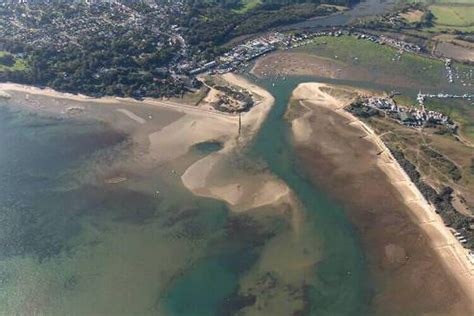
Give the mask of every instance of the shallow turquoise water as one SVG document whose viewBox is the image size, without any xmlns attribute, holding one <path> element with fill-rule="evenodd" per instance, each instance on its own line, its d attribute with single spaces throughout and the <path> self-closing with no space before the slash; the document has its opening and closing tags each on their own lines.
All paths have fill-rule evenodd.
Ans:
<svg viewBox="0 0 474 316">
<path fill-rule="evenodd" d="M 283 117 L 292 91 L 298 84 L 309 80 L 305 78 L 289 78 L 288 80 L 266 81 L 260 82 L 276 99 L 274 107 L 251 147 L 249 155 L 263 158 L 268 164 L 271 170 L 288 184 L 302 203 L 311 220 L 308 223 L 324 243 L 324 260 L 315 267 L 314 272 L 318 280 L 317 284 L 310 287 L 310 314 L 319 315 L 366 315 L 371 291 L 371 284 L 366 269 L 364 255 L 355 232 L 341 208 L 327 197 L 325 193 L 317 189 L 304 175 L 304 170 L 298 163 L 290 138 L 289 127 Z"/>
<path fill-rule="evenodd" d="M 246 249 L 237 249 L 237 251 L 226 253 L 220 253 L 215 256 L 207 258 L 195 263 L 194 267 L 177 280 L 173 287 L 169 290 L 164 299 L 167 301 L 168 312 L 172 315 L 216 315 L 225 299 L 232 295 L 238 288 L 239 275 L 248 268 L 255 259 L 255 254 L 243 252 Z"/>
<path fill-rule="evenodd" d="M 208 154 L 219 150 L 223 148 L 223 145 L 219 142 L 215 141 L 213 142 L 205 142 L 199 143 L 193 146 L 193 150 L 200 154 Z"/>
<path fill-rule="evenodd" d="M 165 165 L 145 175 L 130 176 L 130 185 L 108 185 L 84 175 L 114 165 L 115 159 L 109 159 L 127 148 L 127 136 L 100 122 L 37 114 L 0 105 L 0 268 L 0 314 L 22 314 L 38 313 L 50 315 L 85 314 L 113 315 L 120 314 L 155 314 L 164 310 L 171 315 L 213 315 L 230 307 L 222 303 L 237 292 L 239 279 L 258 257 L 259 250 L 271 235 L 260 233 L 266 229 L 275 230 L 273 226 L 262 227 L 254 225 L 253 219 L 231 215 L 223 203 L 208 199 L 198 198 L 175 184 L 174 176 Z M 160 198 L 137 187 L 160 188 Z M 217 144 L 205 144 L 204 152 L 217 150 Z"/>
<path fill-rule="evenodd" d="M 288 126 L 283 117 L 292 91 L 298 83 L 308 80 L 304 78 L 295 78 L 283 81 L 275 81 L 274 85 L 269 82 L 258 82 L 274 95 L 276 102 L 267 119 L 246 153 L 251 160 L 262 162 L 274 173 L 288 184 L 302 204 L 307 217 L 306 225 L 322 242 L 323 260 L 314 267 L 314 278 L 307 279 L 308 306 L 304 313 L 310 315 L 367 315 L 372 286 L 366 269 L 364 255 L 355 232 L 341 208 L 305 178 L 304 171 L 298 163 L 290 138 Z M 231 273 L 229 266 L 233 261 L 232 257 L 243 256 L 245 252 L 231 253 L 228 261 L 220 253 L 219 258 L 212 257 L 198 264 L 175 283 L 168 296 L 171 311 L 173 315 L 214 315 L 223 299 L 235 291 L 238 283 L 238 275 Z M 249 264 L 257 258 L 250 257 Z M 244 264 L 242 273 L 248 268 Z M 214 281 L 219 282 L 216 288 Z"/>
<path fill-rule="evenodd" d="M 50 315 L 79 314 L 156 314 L 158 310 L 170 315 L 226 315 L 253 302 L 242 303 L 238 295 L 241 281 L 258 263 L 268 243 L 289 230 L 286 220 L 271 210 L 262 210 L 251 216 L 230 214 L 222 202 L 194 197 L 188 192 L 164 179 L 162 171 L 129 179 L 132 184 L 160 188 L 160 200 L 151 193 L 121 185 L 110 187 L 94 182 L 71 181 L 90 167 L 86 162 L 94 158 L 94 168 L 101 169 L 110 160 L 103 160 L 104 153 L 122 151 L 127 137 L 100 122 L 44 116 L 0 107 L 0 224 L 2 228 L 0 242 L 0 308 L 3 312 L 24 314 L 26 310 Z M 276 98 L 276 103 L 258 135 L 245 154 L 249 159 L 265 166 L 288 184 L 302 204 L 306 216 L 304 232 L 321 243 L 314 246 L 323 258 L 312 267 L 312 275 L 306 279 L 304 313 L 310 315 L 366 315 L 371 288 L 365 266 L 364 256 L 355 233 L 341 209 L 306 179 L 293 151 L 283 116 L 290 93 L 301 78 L 265 86 Z M 219 149 L 215 144 L 205 144 L 203 154 Z"/>
</svg>

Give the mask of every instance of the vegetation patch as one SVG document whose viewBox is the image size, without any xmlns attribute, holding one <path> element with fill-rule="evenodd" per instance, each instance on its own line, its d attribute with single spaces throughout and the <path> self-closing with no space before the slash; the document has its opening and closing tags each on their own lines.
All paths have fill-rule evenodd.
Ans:
<svg viewBox="0 0 474 316">
<path fill-rule="evenodd" d="M 348 111 L 354 115 L 361 118 L 368 118 L 374 116 L 379 116 L 380 112 L 377 110 L 373 108 L 364 105 L 363 101 L 359 99 L 349 105 L 346 109 Z"/>
<path fill-rule="evenodd" d="M 427 157 L 430 165 L 431 165 L 443 174 L 449 176 L 453 181 L 457 181 L 461 179 L 461 171 L 453 162 L 448 159 L 443 155 L 429 146 L 424 145 L 420 147 L 422 151 Z"/>
<path fill-rule="evenodd" d="M 0 72 L 11 71 L 25 71 L 27 68 L 27 63 L 24 59 L 16 57 L 13 55 L 9 53 L 4 51 L 0 51 Z"/>
<path fill-rule="evenodd" d="M 423 180 L 415 165 L 414 165 L 407 159 L 402 151 L 394 147 L 389 147 L 394 157 L 398 162 L 426 199 L 435 206 L 436 210 L 440 215 L 447 226 L 452 227 L 461 232 L 467 237 L 468 241 L 466 246 L 470 249 L 474 249 L 474 230 L 469 229 L 474 222 L 473 219 L 458 212 L 456 210 L 452 204 L 452 199 L 453 189 L 449 187 L 444 187 L 439 193 Z"/>
<path fill-rule="evenodd" d="M 428 109 L 441 112 L 447 115 L 453 119 L 461 128 L 459 133 L 468 138 L 472 141 L 474 141 L 474 108 L 469 101 L 463 100 L 448 100 L 450 101 L 435 99 L 431 99 L 427 101 L 426 100 L 425 105 Z"/>
<path fill-rule="evenodd" d="M 433 5 L 429 7 L 435 18 L 435 23 L 439 25 L 454 26 L 470 26 L 474 25 L 474 5 Z"/>
<path fill-rule="evenodd" d="M 263 2 L 260 0 L 243 0 L 242 3 L 242 7 L 238 9 L 233 10 L 238 13 L 245 13 L 255 8 Z"/>
<path fill-rule="evenodd" d="M 412 23 L 421 22 L 424 14 L 424 12 L 420 10 L 411 10 L 400 14 L 400 16 L 404 19 L 409 23 Z"/>
<path fill-rule="evenodd" d="M 421 83 L 429 82 L 434 85 L 442 84 L 446 84 L 444 64 L 441 60 L 433 59 L 410 53 L 404 53 L 397 59 L 398 51 L 390 46 L 378 44 L 370 41 L 358 39 L 353 36 L 341 36 L 337 37 L 327 36 L 322 36 L 314 39 L 312 43 L 304 47 L 299 49 L 311 54 L 324 57 L 351 65 L 361 67 L 370 71 L 376 71 L 377 73 L 390 74 L 391 77 L 398 76 L 415 80 Z"/>
</svg>

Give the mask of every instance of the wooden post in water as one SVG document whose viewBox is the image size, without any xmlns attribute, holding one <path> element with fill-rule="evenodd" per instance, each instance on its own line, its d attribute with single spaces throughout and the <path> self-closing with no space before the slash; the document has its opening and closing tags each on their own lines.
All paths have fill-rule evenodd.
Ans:
<svg viewBox="0 0 474 316">
<path fill-rule="evenodd" d="M 239 123 L 238 134 L 240 137 L 241 131 L 241 112 L 239 112 Z"/>
</svg>

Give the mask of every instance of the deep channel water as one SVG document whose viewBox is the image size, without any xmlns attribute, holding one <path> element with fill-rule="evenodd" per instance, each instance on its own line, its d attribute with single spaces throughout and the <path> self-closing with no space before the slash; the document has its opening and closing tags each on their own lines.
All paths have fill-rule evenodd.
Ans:
<svg viewBox="0 0 474 316">
<path fill-rule="evenodd" d="M 284 80 L 264 80 L 258 82 L 275 97 L 275 106 L 264 123 L 249 152 L 250 156 L 264 159 L 274 173 L 286 182 L 296 194 L 308 218 L 306 223 L 323 243 L 323 260 L 318 263 L 314 270 L 316 277 L 318 281 L 309 286 L 310 295 L 309 314 L 320 315 L 362 315 L 367 313 L 371 289 L 371 284 L 365 264 L 365 259 L 357 235 L 340 206 L 329 198 L 326 194 L 314 186 L 304 175 L 304 168 L 298 165 L 298 161 L 290 137 L 290 128 L 284 117 L 288 102 L 292 92 L 300 82 L 309 82 L 310 78 L 299 78 L 295 77 Z"/>
</svg>

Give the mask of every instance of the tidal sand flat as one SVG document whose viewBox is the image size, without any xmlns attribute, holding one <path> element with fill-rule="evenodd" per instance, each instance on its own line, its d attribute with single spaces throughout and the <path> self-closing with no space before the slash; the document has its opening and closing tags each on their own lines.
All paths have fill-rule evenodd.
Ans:
<svg viewBox="0 0 474 316">
<path fill-rule="evenodd" d="M 158 167 L 147 158 L 146 129 L 156 130 L 178 119 L 182 114 L 145 106 L 119 105 L 148 120 L 144 126 L 117 111 L 118 106 L 98 103 L 10 91 L 11 97 L 1 105 L 2 132 L 0 157 L 2 178 L 1 193 L 2 256 L 0 266 L 2 281 L 0 313 L 25 315 L 38 314 L 56 315 L 77 314 L 152 314 L 156 309 L 160 297 L 172 278 L 203 252 L 198 235 L 204 236 L 222 224 L 226 211 L 224 207 L 211 201 L 196 202 L 191 195 L 173 183 L 180 180 L 166 166 Z M 82 113 L 67 114 L 67 108 L 81 106 Z M 160 199 L 154 194 L 158 189 L 167 197 Z M 199 213 L 196 209 L 203 209 L 209 212 Z"/>
<path fill-rule="evenodd" d="M 343 109 L 360 92 L 351 88 L 314 83 L 303 83 L 294 90 L 286 116 L 291 123 L 293 137 L 299 156 L 306 167 L 311 179 L 346 206 L 346 213 L 356 226 L 367 251 L 370 271 L 375 280 L 374 294 L 371 305 L 374 313 L 384 315 L 417 314 L 450 315 L 470 315 L 473 310 L 472 298 L 474 297 L 473 278 L 463 250 L 444 226 L 441 220 L 423 198 L 398 165 L 375 133 Z"/>
<path fill-rule="evenodd" d="M 332 176 L 323 168 L 325 160 L 310 170 L 323 181 L 309 181 L 306 168 L 300 164 L 301 146 L 292 144 L 292 130 L 284 118 L 291 92 L 300 80 L 288 80 L 267 86 L 273 97 L 264 89 L 237 76 L 228 75 L 223 78 L 230 85 L 247 89 L 255 100 L 255 106 L 240 117 L 193 106 L 161 100 L 95 99 L 18 86 L 4 89 L 11 97 L 2 99 L 0 143 L 5 150 L 0 151 L 0 169 L 3 178 L 0 203 L 2 232 L 0 314 L 63 314 L 215 315 L 364 315 L 377 312 L 464 312 L 461 291 L 437 259 L 423 234 L 402 215 L 393 212 L 366 217 L 366 208 L 341 197 Z M 297 125 L 298 140 L 305 144 L 314 140 L 314 115 L 306 114 L 316 110 L 308 102 Z M 343 181 L 365 187 L 357 175 L 347 174 Z M 317 97 L 320 102 L 331 102 L 338 98 L 328 92 Z M 386 203 L 403 203 L 389 193 Z M 323 149 L 309 154 L 312 159 L 322 157 Z M 326 137 L 320 137 L 327 149 L 333 145 Z M 334 153 L 344 154 L 346 149 L 334 145 Z M 378 241 L 381 236 L 394 239 L 387 243 Z M 412 265 L 423 272 L 411 274 Z"/>
<path fill-rule="evenodd" d="M 364 307 L 355 289 L 358 278 L 342 282 L 348 286 L 326 292 L 339 278 L 332 280 L 330 276 L 352 268 L 350 256 L 341 267 L 331 265 L 331 250 L 327 253 L 313 216 L 301 212 L 309 207 L 301 203 L 287 184 L 275 176 L 264 159 L 254 159 L 250 154 L 257 131 L 271 111 L 273 100 L 264 90 L 236 77 L 228 77 L 229 83 L 248 88 L 256 97 L 256 107 L 243 115 L 240 136 L 238 117 L 159 100 L 138 101 L 112 98 L 94 99 L 15 85 L 1 86 L 11 97 L 2 99 L 1 110 L 2 127 L 0 159 L 2 165 L 1 208 L 2 239 L 0 313 L 25 315 L 38 314 L 58 315 L 73 314 L 207 315 L 260 314 L 286 315 L 312 309 L 347 312 Z M 345 248 L 337 253 L 358 254 L 350 246 L 351 235 L 350 230 L 340 233 Z M 347 289 L 351 291 L 346 305 L 334 304 L 332 297 L 347 297 Z M 325 279 L 318 277 L 318 268 L 326 270 Z"/>
<path fill-rule="evenodd" d="M 196 194 L 219 199 L 227 202 L 233 210 L 244 211 L 284 201 L 290 203 L 290 191 L 286 184 L 270 173 L 260 172 L 255 173 L 255 169 L 246 170 L 237 166 L 239 159 L 245 159 L 241 152 L 258 131 L 260 126 L 265 119 L 273 104 L 274 99 L 268 92 L 244 79 L 231 74 L 227 74 L 222 77 L 234 86 L 246 89 L 254 94 L 257 104 L 248 112 L 242 113 L 240 132 L 238 118 L 233 115 L 231 125 L 223 126 L 221 134 L 230 133 L 233 137 L 223 141 L 224 145 L 222 149 L 203 158 L 189 167 L 183 175 L 182 179 L 185 186 Z M 200 120 L 198 124 L 212 128 L 218 128 L 217 124 Z M 185 124 L 199 132 L 191 134 L 195 135 L 206 128 L 200 128 L 194 124 Z"/>
</svg>

